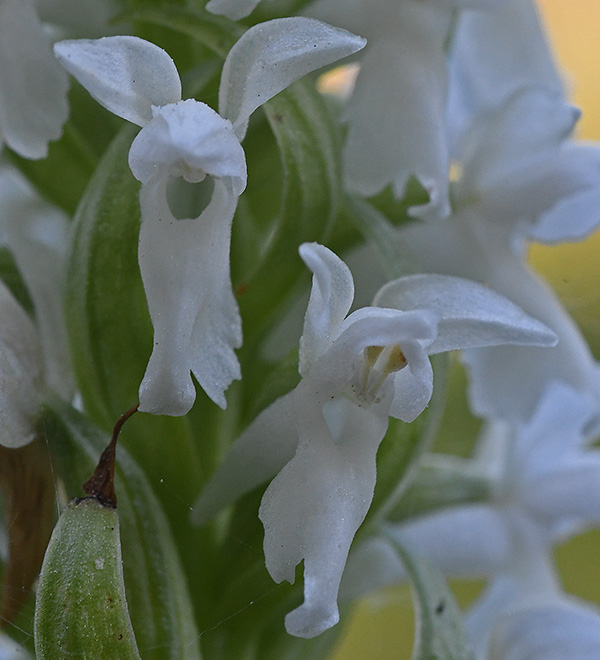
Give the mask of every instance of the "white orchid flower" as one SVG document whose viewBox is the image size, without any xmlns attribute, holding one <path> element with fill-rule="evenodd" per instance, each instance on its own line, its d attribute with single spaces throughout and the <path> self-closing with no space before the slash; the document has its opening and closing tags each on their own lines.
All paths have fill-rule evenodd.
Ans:
<svg viewBox="0 0 600 660">
<path fill-rule="evenodd" d="M 389 533 L 435 563 L 446 575 L 466 577 L 487 577 L 492 579 L 489 589 L 472 610 L 468 619 L 468 628 L 479 657 L 485 658 L 490 633 L 502 615 L 518 608 L 551 603 L 560 590 L 549 556 L 553 544 L 589 526 L 600 524 L 600 500 L 597 485 L 600 475 L 600 451 L 586 447 L 598 429 L 599 411 L 597 402 L 585 397 L 557 380 L 550 385 L 536 413 L 527 424 L 513 426 L 496 422 L 491 424 L 483 435 L 475 458 L 470 460 L 437 456 L 436 463 L 444 462 L 449 467 L 461 465 L 466 473 L 489 480 L 490 501 L 455 506 L 387 527 Z M 350 557 L 342 585 L 342 598 L 352 599 L 383 586 L 406 580 L 403 563 L 387 541 L 378 538 L 365 541 Z"/>
<path fill-rule="evenodd" d="M 553 329 L 559 337 L 558 345 L 546 352 L 535 347 L 519 347 L 513 350 L 500 347 L 465 352 L 464 357 L 470 372 L 469 394 L 472 407 L 477 415 L 524 422 L 530 417 L 550 379 L 559 378 L 579 390 L 600 397 L 593 358 L 580 332 L 551 289 L 524 263 L 524 239 L 531 236 L 553 242 L 585 237 L 600 221 L 599 148 L 570 142 L 567 138 L 579 114 L 558 96 L 541 89 L 528 89 L 514 95 L 503 106 L 474 125 L 463 151 L 462 176 L 453 189 L 455 213 L 442 225 L 415 224 L 399 231 L 398 249 L 420 270 L 464 277 L 483 282 Z M 512 369 L 504 368 L 509 361 Z"/>
<path fill-rule="evenodd" d="M 387 429 L 389 415 L 410 422 L 424 410 L 432 395 L 433 377 L 429 355 L 465 346 L 525 343 L 551 344 L 554 336 L 507 301 L 482 286 L 459 278 L 423 275 L 403 278 L 386 285 L 379 296 L 394 306 L 361 308 L 347 316 L 355 293 L 352 276 L 346 265 L 333 253 L 319 244 L 302 244 L 299 253 L 314 275 L 300 346 L 299 370 L 303 378 L 295 389 L 265 409 L 238 440 L 201 495 L 194 514 L 199 523 L 240 496 L 275 475 L 263 498 L 259 513 L 265 529 L 264 545 L 267 568 L 275 581 L 294 580 L 295 567 L 304 559 L 304 604 L 286 616 L 287 631 L 301 637 L 315 637 L 338 621 L 337 592 L 350 544 L 371 503 L 376 478 L 375 453 Z"/>
<path fill-rule="evenodd" d="M 231 225 L 237 202 L 246 185 L 246 162 L 241 144 L 251 112 L 306 73 L 363 48 L 364 40 L 347 32 L 307 18 L 287 18 L 266 22 L 248 30 L 231 50 L 224 64 L 219 95 L 220 115 L 205 104 L 191 99 L 181 100 L 181 81 L 172 59 L 162 49 L 139 38 L 123 36 L 60 42 L 54 48 L 60 61 L 102 105 L 114 113 L 142 127 L 131 147 L 128 161 L 135 177 L 141 182 L 140 201 L 142 216 L 139 246 L 139 263 L 154 329 L 154 348 L 140 388 L 140 411 L 181 416 L 189 411 L 196 397 L 191 371 L 210 398 L 223 408 L 226 404 L 224 391 L 241 373 L 234 351 L 242 342 L 240 314 L 231 287 L 229 260 Z M 171 187 L 182 189 L 188 184 L 209 201 L 196 217 L 187 208 L 180 214 L 170 200 Z"/>
<path fill-rule="evenodd" d="M 49 39 L 36 13 L 33 0 L 0 0 L 0 150 L 3 143 L 25 158 L 38 159 L 46 157 L 48 153 L 48 142 L 59 138 L 68 115 L 67 93 L 68 89 L 68 77 L 53 56 Z"/>
</svg>

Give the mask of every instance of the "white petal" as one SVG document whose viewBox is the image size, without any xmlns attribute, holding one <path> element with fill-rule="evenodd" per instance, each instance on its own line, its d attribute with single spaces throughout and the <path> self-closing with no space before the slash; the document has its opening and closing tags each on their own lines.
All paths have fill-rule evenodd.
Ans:
<svg viewBox="0 0 600 660">
<path fill-rule="evenodd" d="M 289 17 L 269 21 L 256 25 L 249 29 L 231 49 L 223 66 L 219 94 L 219 112 L 232 122 L 236 133 L 241 141 L 245 134 L 249 117 L 256 109 L 278 93 L 306 74 L 358 51 L 365 46 L 365 40 L 342 29 L 336 28 L 316 20 L 300 17 Z"/>
<path fill-rule="evenodd" d="M 564 458 L 557 462 L 553 470 L 540 475 L 529 483 L 524 484 L 523 493 L 523 505 L 541 520 L 551 523 L 561 519 L 565 519 L 588 526 L 597 525 L 600 520 L 600 490 L 597 485 L 600 481 L 600 452 L 596 451 L 580 452 L 569 460 Z"/>
<path fill-rule="evenodd" d="M 299 249 L 300 255 L 305 263 L 313 273 L 313 279 L 310 297 L 306 312 L 303 334 L 300 342 L 299 371 L 304 376 L 314 361 L 323 354 L 337 335 L 341 324 L 349 310 L 354 296 L 354 285 L 351 272 L 343 261 L 327 248 L 316 243 L 303 243 Z"/>
<path fill-rule="evenodd" d="M 4 633 L 0 633 L 0 657 L 3 660 L 34 660 L 30 654 L 26 649 L 16 642 L 9 636 Z"/>
<path fill-rule="evenodd" d="M 367 595 L 381 588 L 405 581 L 407 577 L 404 565 L 397 552 L 386 539 L 379 537 L 370 537 L 350 552 L 343 575 L 340 587 L 339 598 L 341 602 L 348 602 Z"/>
<path fill-rule="evenodd" d="M 78 80 L 100 104 L 115 114 L 141 127 L 152 119 L 152 106 L 160 106 L 179 101 L 181 97 L 181 82 L 173 60 L 163 49 L 135 36 L 115 36 L 92 40 L 83 39 L 58 42 L 54 47 L 55 53 L 66 70 Z"/>
<path fill-rule="evenodd" d="M 412 30 L 409 22 L 397 40 L 383 40 L 371 42 L 361 61 L 361 68 L 351 97 L 346 108 L 344 117 L 349 127 L 343 154 L 344 172 L 347 189 L 368 197 L 379 192 L 387 185 L 392 183 L 394 194 L 399 198 L 403 197 L 408 179 L 414 175 L 429 193 L 431 199 L 427 205 L 410 211 L 415 215 L 439 218 L 449 214 L 447 194 L 449 160 L 445 127 L 446 80 L 445 60 L 439 44 L 430 44 L 418 30 Z"/>
<path fill-rule="evenodd" d="M 509 201 L 508 190 L 517 186 L 527 186 L 530 181 L 523 182 L 523 177 L 534 178 L 538 170 L 557 156 L 559 146 L 572 131 L 580 115 L 580 111 L 566 103 L 561 95 L 539 88 L 521 90 L 510 96 L 498 109 L 475 122 L 468 134 L 460 159 L 463 164 L 463 175 L 456 194 L 468 198 L 474 195 L 484 195 L 489 188 L 503 186 L 505 196 Z"/>
<path fill-rule="evenodd" d="M 206 104 L 190 99 L 152 109 L 153 119 L 134 139 L 129 155 L 129 164 L 135 177 L 143 183 L 147 183 L 159 174 L 163 175 L 182 176 L 188 181 L 202 181 L 206 175 L 224 179 L 238 196 L 242 193 L 246 184 L 246 165 L 244 151 L 229 122 L 221 117 Z"/>
<path fill-rule="evenodd" d="M 253 11 L 255 7 L 259 4 L 260 0 L 210 0 L 205 7 L 206 10 L 212 13 L 225 16 L 232 20 L 238 20 L 247 16 Z"/>
<path fill-rule="evenodd" d="M 554 187 L 554 195 L 550 194 L 545 190 L 535 191 L 555 202 L 551 207 L 548 203 L 534 226 L 529 230 L 529 235 L 533 240 L 550 243 L 583 239 L 600 224 L 600 188 L 598 181 L 600 170 L 600 150 L 597 146 L 578 143 L 566 145 L 554 161 L 554 175 L 547 184 Z"/>
<path fill-rule="evenodd" d="M 406 340 L 400 345 L 408 364 L 394 376 L 394 397 L 390 411 L 390 415 L 405 422 L 411 422 L 421 414 L 430 401 L 433 390 L 433 369 L 425 351 L 417 341 Z"/>
<path fill-rule="evenodd" d="M 242 435 L 238 438 L 217 470 L 206 485 L 194 507 L 192 518 L 195 524 L 202 524 L 208 520 L 222 508 L 230 504 L 243 495 L 273 477 L 294 457 L 298 444 L 298 430 L 293 418 L 292 399 L 295 393 L 291 392 L 277 400 L 261 413 Z"/>
<path fill-rule="evenodd" d="M 12 149 L 26 158 L 38 159 L 48 155 L 48 141 L 58 139 L 62 132 L 62 127 L 68 116 L 68 104 L 67 100 L 68 78 L 53 56 L 48 38 L 35 12 L 33 4 L 30 0 L 3 0 L 0 4 L 0 77 L 0 148 L 3 140 Z"/>
<path fill-rule="evenodd" d="M 500 225 L 488 222 L 475 213 L 464 213 L 455 215 L 448 223 L 433 225 L 423 223 L 399 231 L 399 245 L 405 256 L 422 270 L 460 276 L 483 282 L 553 330 L 560 339 L 556 347 L 514 346 L 470 349 L 463 354 L 470 370 L 470 390 L 471 404 L 478 415 L 525 421 L 530 417 L 550 380 L 562 379 L 580 392 L 588 391 L 593 396 L 599 395 L 595 363 L 588 347 L 581 334 L 550 289 L 521 261 L 521 256 L 513 252 L 510 234 Z M 510 362 L 512 369 L 505 369 Z"/>
<path fill-rule="evenodd" d="M 5 285 L 0 281 L 0 444 L 12 448 L 23 446 L 33 440 L 35 433 L 33 419 L 41 400 L 41 388 L 42 376 L 41 372 L 42 358 L 36 331 L 30 319 L 13 297 Z"/>
<path fill-rule="evenodd" d="M 474 116 L 494 109 L 518 89 L 529 87 L 541 87 L 563 94 L 563 87 L 538 16 L 537 10 L 532 0 L 508 0 L 486 11 L 464 11 L 459 18 L 450 53 L 450 126 L 456 140 L 468 129 Z"/>
<path fill-rule="evenodd" d="M 195 389 L 190 374 L 191 370 L 207 395 L 222 407 L 226 406 L 224 391 L 234 379 L 240 379 L 239 364 L 233 350 L 241 345 L 241 324 L 238 308 L 231 287 L 229 266 L 230 231 L 238 197 L 223 180 L 215 179 L 211 201 L 198 218 L 178 220 L 172 214 L 167 201 L 167 177 L 156 179 L 142 186 L 140 197 L 142 213 L 139 247 L 139 263 L 154 329 L 154 347 L 140 390 L 140 410 L 159 414 L 182 415 L 187 413 L 195 400 Z"/>
<path fill-rule="evenodd" d="M 600 612 L 590 605 L 564 598 L 561 602 L 520 610 L 503 618 L 497 626 L 492 639 L 489 660 L 529 660 L 541 658 L 545 660 L 596 660 L 600 646 Z"/>
<path fill-rule="evenodd" d="M 291 634 L 302 637 L 314 637 L 338 622 L 337 593 L 350 544 L 370 505 L 375 483 L 375 454 L 387 427 L 387 415 L 378 414 L 374 409 L 364 409 L 345 399 L 345 416 L 338 443 L 332 435 L 318 405 L 308 396 L 296 396 L 294 413 L 300 434 L 300 441 L 296 455 L 273 481 L 265 493 L 259 514 L 265 528 L 264 546 L 267 568 L 275 581 L 294 580 L 295 568 L 304 558 L 304 604 L 286 616 L 286 629 Z"/>
<path fill-rule="evenodd" d="M 408 522 L 393 528 L 392 533 L 397 536 L 401 542 L 409 542 L 417 553 L 433 561 L 438 568 L 447 575 L 477 577 L 494 574 L 506 568 L 511 560 L 511 537 L 506 521 L 500 512 L 488 505 L 477 504 L 443 510 Z"/>
<path fill-rule="evenodd" d="M 543 324 L 527 315 L 513 303 L 481 284 L 457 277 L 424 274 L 404 277 L 386 284 L 375 297 L 375 304 L 387 307 L 393 307 L 407 311 L 415 309 L 432 309 L 441 315 L 437 339 L 427 347 L 427 353 L 432 354 L 456 349 L 505 344 L 517 344 L 551 346 L 556 344 L 556 335 Z"/>
<path fill-rule="evenodd" d="M 340 333 L 329 349 L 311 369 L 309 376 L 315 382 L 315 386 L 324 398 L 338 393 L 349 384 L 354 370 L 356 360 L 361 352 L 369 346 L 378 346 L 382 347 L 399 345 L 408 340 L 418 340 L 428 344 L 433 340 L 437 332 L 438 315 L 430 310 L 422 310 L 410 312 L 370 307 L 372 308 L 362 308 L 354 312 L 343 322 Z"/>
<path fill-rule="evenodd" d="M 25 179 L 9 167 L 2 167 L 0 171 L 0 215 L 2 219 L 0 227 L 5 241 L 13 256 L 34 303 L 36 322 L 43 354 L 45 383 L 54 391 L 68 399 L 73 395 L 74 387 L 63 310 L 63 286 L 65 256 L 68 234 L 68 220 L 62 212 L 43 201 L 34 191 Z"/>
</svg>

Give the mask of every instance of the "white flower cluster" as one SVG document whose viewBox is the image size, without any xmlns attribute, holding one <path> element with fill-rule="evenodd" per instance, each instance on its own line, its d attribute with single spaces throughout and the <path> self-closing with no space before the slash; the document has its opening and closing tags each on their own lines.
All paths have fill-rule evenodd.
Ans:
<svg viewBox="0 0 600 660">
<path fill-rule="evenodd" d="M 413 273 L 381 284 L 370 306 L 353 309 L 354 279 L 343 260 L 315 241 L 296 246 L 313 277 L 299 348 L 299 384 L 262 411 L 240 435 L 202 491 L 195 507 L 194 524 L 204 523 L 246 493 L 269 481 L 260 506 L 267 569 L 275 581 L 294 581 L 296 567 L 304 561 L 304 602 L 285 617 L 289 634 L 312 638 L 338 622 L 338 590 L 346 600 L 407 577 L 402 563 L 389 543 L 376 536 L 350 547 L 374 497 L 377 451 L 392 417 L 410 424 L 428 407 L 435 383 L 429 356 L 459 349 L 468 371 L 471 410 L 486 422 L 473 459 L 427 455 L 421 469 L 450 470 L 487 483 L 487 498 L 385 525 L 388 533 L 434 561 L 446 574 L 489 577 L 489 587 L 467 616 L 474 647 L 480 659 L 592 658 L 600 643 L 600 614 L 562 592 L 551 558 L 554 543 L 600 520 L 600 456 L 592 445 L 599 427 L 600 385 L 597 366 L 582 335 L 553 292 L 525 263 L 527 244 L 581 240 L 600 224 L 600 148 L 572 138 L 579 112 L 568 103 L 531 0 L 316 0 L 303 6 L 302 15 L 265 21 L 246 30 L 223 63 L 217 111 L 193 98 L 182 100 L 182 84 L 173 60 L 162 48 L 133 35 L 59 41 L 51 58 L 49 40 L 29 0 L 0 0 L 0 141 L 24 158 L 43 158 L 67 117 L 67 70 L 104 108 L 141 128 L 129 150 L 129 168 L 140 184 L 141 221 L 138 260 L 154 332 L 153 349 L 139 391 L 141 412 L 185 416 L 197 399 L 193 377 L 214 403 L 225 409 L 225 391 L 242 373 L 235 350 L 242 346 L 242 324 L 230 274 L 231 229 L 240 196 L 249 185 L 243 142 L 252 113 L 302 76 L 352 55 L 361 68 L 339 119 L 346 127 L 341 166 L 347 195 L 369 199 L 389 187 L 395 200 L 402 200 L 412 179 L 421 186 L 428 200 L 409 209 L 412 221 L 389 229 L 390 252 Z M 0 172 L 0 238 L 12 253 L 33 299 L 35 325 L 2 283 L 0 287 L 0 414 L 3 446 L 19 447 L 33 439 L 32 420 L 47 388 L 71 398 L 74 391 L 60 306 L 63 260 L 67 240 L 66 219 L 41 201 L 5 164 Z M 178 216 L 171 199 L 188 184 L 203 188 L 208 201 L 197 217 Z M 259 0 L 210 0 L 206 9 L 238 20 L 252 13 Z"/>
</svg>

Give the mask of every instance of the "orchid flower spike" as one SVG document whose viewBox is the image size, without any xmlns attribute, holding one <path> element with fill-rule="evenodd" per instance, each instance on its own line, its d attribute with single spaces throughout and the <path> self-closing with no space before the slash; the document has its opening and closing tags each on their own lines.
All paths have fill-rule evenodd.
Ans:
<svg viewBox="0 0 600 660">
<path fill-rule="evenodd" d="M 188 412 L 196 397 L 191 371 L 212 401 L 225 408 L 224 392 L 233 379 L 240 379 L 240 368 L 234 349 L 242 345 L 241 322 L 230 279 L 229 260 L 231 225 L 237 202 L 246 185 L 246 161 L 240 142 L 245 135 L 248 119 L 254 110 L 306 73 L 361 49 L 365 40 L 315 20 L 295 17 L 275 20 L 254 26 L 233 46 L 225 62 L 221 80 L 218 114 L 204 103 L 191 99 L 181 100 L 181 82 L 175 65 L 164 49 L 136 37 L 122 36 L 59 42 L 54 49 L 59 60 L 103 106 L 142 128 L 130 147 L 129 162 L 133 175 L 141 182 L 140 201 L 142 216 L 139 244 L 139 263 L 154 330 L 154 348 L 140 388 L 140 410 L 159 414 L 182 415 Z M 189 187 L 209 201 L 199 214 L 175 208 L 173 190 Z"/>
<path fill-rule="evenodd" d="M 48 142 L 59 138 L 68 115 L 68 79 L 64 71 L 52 55 L 50 42 L 36 12 L 33 0 L 0 0 L 0 60 L 2 67 L 0 78 L 0 151 L 4 143 L 23 158 L 38 159 L 46 157 L 48 153 Z"/>
<path fill-rule="evenodd" d="M 314 275 L 300 346 L 299 369 L 302 379 L 296 388 L 263 411 L 238 440 L 201 495 L 194 512 L 197 523 L 207 520 L 221 508 L 268 479 L 273 479 L 263 498 L 259 513 L 265 529 L 264 547 L 267 567 L 275 581 L 294 581 L 295 567 L 304 559 L 304 604 L 286 616 L 286 629 L 301 638 L 316 636 L 338 622 L 337 592 L 350 545 L 371 504 L 376 478 L 375 455 L 388 426 L 389 415 L 410 423 L 426 408 L 432 394 L 433 374 L 428 355 L 467 346 L 531 343 L 550 346 L 555 340 L 554 335 L 511 303 L 483 286 L 459 278 L 421 275 L 399 279 L 386 285 L 375 301 L 379 306 L 361 308 L 348 315 L 354 294 L 353 278 L 346 264 L 324 246 L 314 243 L 300 246 L 300 255 Z"/>
</svg>

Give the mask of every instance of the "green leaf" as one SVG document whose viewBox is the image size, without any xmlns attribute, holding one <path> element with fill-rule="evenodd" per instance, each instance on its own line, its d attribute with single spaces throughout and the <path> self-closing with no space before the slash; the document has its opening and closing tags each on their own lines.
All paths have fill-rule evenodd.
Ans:
<svg viewBox="0 0 600 660">
<path fill-rule="evenodd" d="M 140 216 L 138 196 L 139 186 L 128 166 L 127 155 L 136 128 L 127 126 L 115 139 L 101 161 L 88 186 L 75 218 L 69 254 L 67 258 L 66 316 L 73 366 L 86 411 L 95 422 L 108 431 L 120 415 L 138 401 L 138 390 L 152 349 L 153 333 L 138 265 L 137 253 Z M 133 421 L 124 432 L 128 446 L 150 476 L 183 486 L 179 496 L 192 502 L 196 491 L 194 477 L 198 467 L 194 442 L 186 419 L 143 415 Z M 177 443 L 177 451 L 165 454 L 161 451 L 166 438 Z"/>
<path fill-rule="evenodd" d="M 140 660 L 128 611 L 123 578 L 119 532 L 119 519 L 116 509 L 104 506 L 95 497 L 71 501 L 63 512 L 54 530 L 47 549 L 39 580 L 34 627 L 36 655 L 39 660 L 54 660 L 65 657 L 100 658 L 111 658 L 115 660 Z"/>
<path fill-rule="evenodd" d="M 403 562 L 411 583 L 416 612 L 417 627 L 412 660 L 474 660 L 464 628 L 462 614 L 442 574 L 426 560 L 411 553 L 393 537 L 388 534 L 385 538 L 394 548 Z"/>
<path fill-rule="evenodd" d="M 168 28 L 189 37 L 224 59 L 231 47 L 244 31 L 240 26 L 222 17 L 210 13 L 202 9 L 190 9 L 186 7 L 151 5 L 146 0 L 142 0 L 135 8 L 120 15 L 117 19 L 121 21 L 127 21 L 150 24 L 162 28 Z"/>
<path fill-rule="evenodd" d="M 152 347 L 152 330 L 137 261 L 137 247 L 140 218 L 138 195 L 139 185 L 129 170 L 127 155 L 135 130 L 128 126 L 115 140 L 101 161 L 81 201 L 75 218 L 68 262 L 66 297 L 66 313 L 74 367 L 86 408 L 95 420 L 110 428 L 121 412 L 137 402 L 137 391 Z"/>
<path fill-rule="evenodd" d="M 195 624 L 187 583 L 166 517 L 143 472 L 123 447 L 117 449 L 116 488 L 121 529 L 124 577 L 130 614 L 139 649 L 145 660 L 196 660 L 200 659 L 199 637 Z M 67 404 L 54 399 L 42 407 L 41 424 L 56 465 L 69 495 L 79 493 L 83 482 L 90 476 L 102 451 L 108 443 L 109 437 Z M 113 656 L 100 654 L 87 657 L 108 658 Z"/>
<path fill-rule="evenodd" d="M 244 325 L 245 341 L 251 346 L 258 335 L 266 330 L 278 316 L 294 287 L 303 276 L 308 280 L 308 273 L 298 255 L 298 246 L 305 241 L 324 241 L 335 217 L 340 194 L 339 149 L 339 128 L 334 121 L 326 104 L 309 80 L 301 80 L 269 101 L 264 108 L 279 149 L 283 175 L 283 187 L 280 211 L 262 253 L 256 256 L 256 269 L 242 282 L 237 283 L 237 288 L 242 291 L 239 300 Z M 248 188 L 253 186 L 253 176 L 260 178 L 259 172 L 250 172 Z M 269 188 L 263 195 L 268 197 L 278 193 Z M 232 262 L 237 258 L 232 252 Z"/>
<path fill-rule="evenodd" d="M 35 314 L 32 300 L 11 252 L 7 247 L 0 247 L 0 278 L 7 286 L 17 301 L 31 317 Z"/>
</svg>

